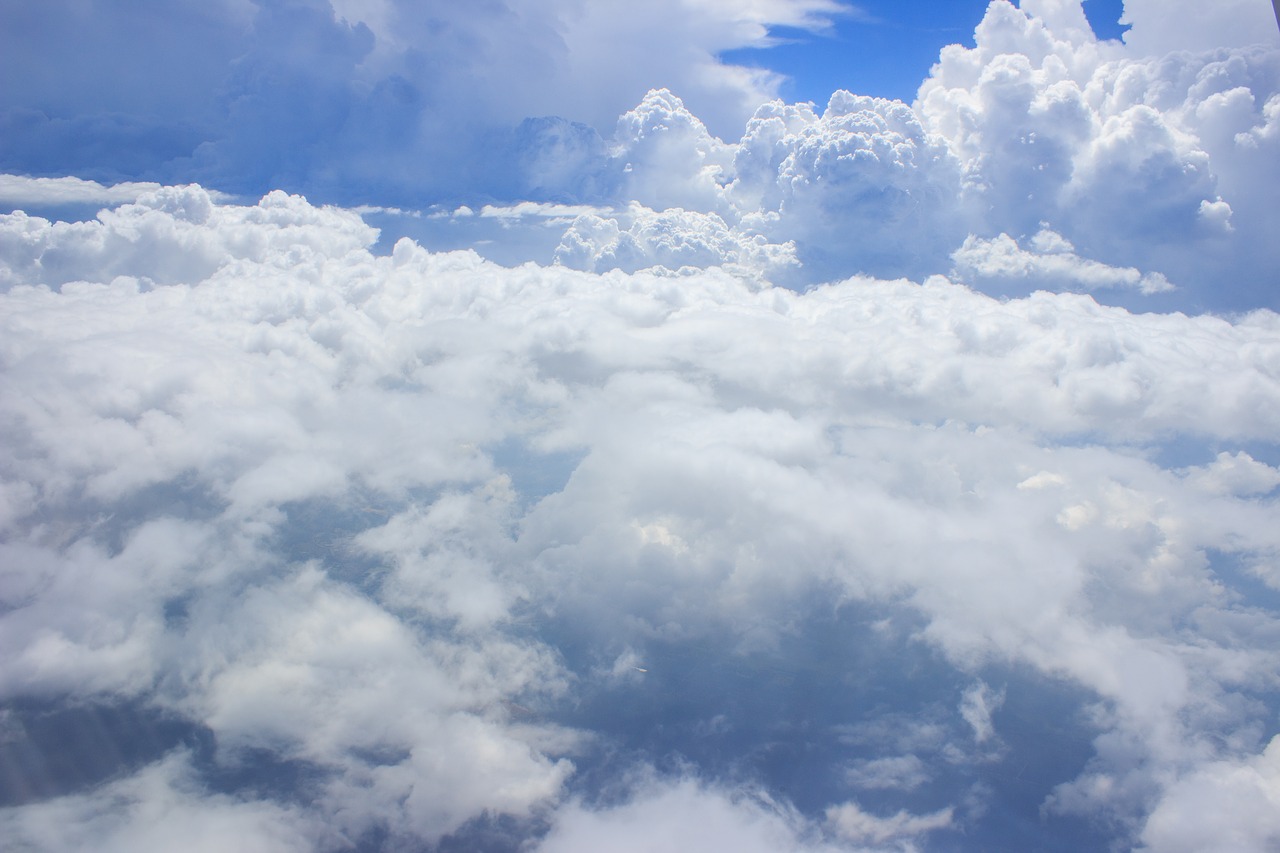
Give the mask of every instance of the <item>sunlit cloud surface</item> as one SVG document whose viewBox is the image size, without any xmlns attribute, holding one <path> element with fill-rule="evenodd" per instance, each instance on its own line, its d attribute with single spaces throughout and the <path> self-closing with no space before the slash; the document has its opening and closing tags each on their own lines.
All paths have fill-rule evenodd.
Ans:
<svg viewBox="0 0 1280 853">
<path fill-rule="evenodd" d="M 6 68 L 37 68 L 39 46 L 91 33 L 79 55 L 3 94 L 0 213 L 0 835 L 13 850 L 484 851 L 1273 850 L 1280 841 L 1280 445 L 1280 248 L 1280 30 L 1265 3 L 1125 2 L 1125 40 L 1096 39 L 1079 1 L 992 2 L 966 44 L 945 47 L 912 104 L 838 91 L 824 104 L 777 101 L 781 77 L 722 59 L 783 29 L 818 36 L 865 11 L 823 1 L 615 3 L 220 2 L 157 10 L 103 1 L 8 10 Z"/>
</svg>

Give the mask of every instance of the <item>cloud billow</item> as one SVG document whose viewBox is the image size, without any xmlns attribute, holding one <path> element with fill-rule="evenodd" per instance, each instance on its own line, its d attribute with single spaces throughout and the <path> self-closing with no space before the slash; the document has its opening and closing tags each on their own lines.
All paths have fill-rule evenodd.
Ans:
<svg viewBox="0 0 1280 853">
<path fill-rule="evenodd" d="M 691 242 L 706 239 L 693 213 L 714 216 L 743 240 L 793 247 L 800 268 L 774 279 L 795 287 L 862 273 L 888 278 L 953 272 L 988 292 L 1018 291 L 1006 275 L 990 276 L 974 259 L 974 249 L 1010 240 L 1023 252 L 1042 235 L 1055 234 L 1070 249 L 1020 257 L 1019 266 L 1038 270 L 1029 287 L 1086 291 L 1116 305 L 1226 310 L 1274 304 L 1268 274 L 1274 267 L 1274 207 L 1260 188 L 1271 185 L 1276 157 L 1273 113 L 1280 100 L 1280 52 L 1266 42 L 1165 55 L 1094 37 L 1077 4 L 993 3 L 975 32 L 975 47 L 948 46 L 913 105 L 837 92 L 821 111 L 810 104 L 769 103 L 757 108 L 737 142 L 717 138 L 673 90 L 654 89 L 622 117 L 607 140 L 584 127 L 542 119 L 542 135 L 523 133 L 514 161 L 530 171 L 522 183 L 542 198 L 595 204 L 620 233 L 633 228 L 636 204 L 653 212 L 683 211 Z M 1147 45 L 1145 18 L 1137 18 L 1135 45 Z M 740 253 L 728 251 L 722 261 L 735 264 Z M 636 261 L 623 258 L 619 268 L 634 268 Z"/>
<path fill-rule="evenodd" d="M 356 216 L 275 193 L 254 206 L 229 205 L 191 187 L 163 189 L 78 226 L 13 216 L 4 224 L 25 236 L 5 251 L 5 591 L 3 686 L 6 697 L 102 703 L 126 696 L 210 730 L 225 768 L 267 753 L 307 770 L 310 808 L 271 797 L 213 795 L 196 759 L 178 750 L 113 785 L 8 810 L 5 833 L 37 845 L 71 846 L 107 796 L 137 804 L 97 830 L 118 846 L 162 829 L 145 816 L 165 797 L 233 834 L 278 838 L 276 849 L 331 848 L 341 837 L 445 838 L 488 812 L 550 822 L 549 850 L 630 817 L 554 810 L 579 767 L 593 764 L 590 730 L 556 721 L 575 692 L 645 690 L 666 650 L 712 642 L 730 668 L 742 654 L 769 660 L 818 589 L 851 607 L 893 605 L 878 637 L 909 629 L 958 681 L 941 706 L 952 746 L 848 756 L 863 772 L 815 814 L 762 811 L 731 788 L 660 775 L 631 781 L 634 810 L 685 788 L 793 838 L 797 850 L 880 843 L 982 824 L 981 813 L 960 802 L 932 806 L 928 760 L 981 768 L 1003 728 L 999 683 L 967 689 L 964 680 L 1013 666 L 1078 684 L 1092 700 L 1098 752 L 1079 778 L 1059 777 L 1051 808 L 1074 814 L 1112 813 L 1158 841 L 1169 832 L 1163 798 L 1220 778 L 1240 786 L 1263 755 L 1273 611 L 1240 598 L 1251 584 L 1274 590 L 1273 466 L 1242 448 L 1270 447 L 1279 405 L 1277 319 L 1267 311 L 1240 320 L 1130 313 L 1066 293 L 999 302 L 938 277 L 922 284 L 857 279 L 799 294 L 715 270 L 679 275 L 498 267 L 470 253 L 429 254 L 405 239 L 386 257 L 368 252 L 376 235 Z M 1150 460 L 1170 435 L 1235 451 L 1167 465 Z M 560 482 L 529 493 L 519 468 L 557 455 L 570 460 Z M 599 682 L 630 647 L 634 680 Z M 868 782 L 887 759 L 900 760 L 899 782 Z M 571 635 L 599 652 L 556 653 Z"/>
<path fill-rule="evenodd" d="M 148 172 L 63 148 L 68 176 L 0 179 L 0 349 L 0 834 L 19 849 L 584 850 L 690 846 L 803 851 L 1126 847 L 1156 851 L 1275 847 L 1280 535 L 1273 520 L 1280 479 L 1280 325 L 1267 277 L 1279 61 L 1274 45 L 1246 46 L 1236 29 L 1185 34 L 1135 1 L 1127 43 L 1094 40 L 1077 2 L 992 2 L 971 46 L 946 48 L 914 106 L 837 91 L 824 109 L 766 100 L 770 81 L 707 62 L 718 46 L 765 38 L 769 22 L 819 28 L 836 7 L 826 2 L 671 3 L 607 15 L 586 4 L 490 3 L 414 18 L 400 2 L 181 4 L 177 21 L 213 44 L 155 96 L 177 104 L 196 82 L 229 101 L 191 103 L 175 120 L 207 131 L 205 145 Z M 673 86 L 653 85 L 588 50 L 612 26 L 659 33 L 673 9 L 696 9 Z M 590 108 L 619 118 L 606 135 L 596 114 L 560 119 L 547 88 L 568 68 L 615 72 Z M 92 116 L 43 81 L 6 102 L 6 122 L 40 100 L 51 110 L 22 145 Z M 99 2 L 62 21 L 27 9 L 25 32 L 125 25 L 140 13 Z M 280 182 L 253 202 L 192 183 L 246 165 L 233 192 Z M 349 197 L 396 183 L 441 205 L 396 212 L 399 196 Z M 373 221 L 415 224 L 450 252 L 378 231 Z M 286 191 L 301 186 L 383 208 L 326 205 Z M 518 32 L 525 47 L 482 73 L 466 61 L 497 57 Z M 433 136 L 431 117 L 469 114 L 459 133 Z M 715 116 L 699 117 L 714 92 L 736 93 Z M 155 44 L 137 67 L 175 59 Z M 519 86 L 498 85 L 517 66 L 531 69 Z M 90 757 L 58 744 L 100 744 Z"/>
<path fill-rule="evenodd" d="M 1274 207 L 1262 189 L 1276 183 L 1275 103 L 1280 97 L 1280 64 L 1272 22 L 1252 7 L 1207 17 L 1193 4 L 1174 12 L 1129 3 L 1126 42 L 1098 41 L 1077 2 L 993 2 L 975 31 L 973 47 L 946 47 L 913 106 L 838 93 L 824 108 L 764 102 L 776 91 L 778 77 L 724 64 L 715 57 L 737 46 L 768 44 L 770 26 L 822 30 L 842 9 L 828 0 L 776 0 L 750 6 L 673 0 L 656 5 L 504 2 L 461 7 L 456 4 L 273 2 L 180 6 L 167 21 L 170 38 L 133 41 L 147 32 L 134 7 L 100 0 L 63 15 L 54 4 L 23 12 L 10 34 L 6 61 L 17 71 L 34 65 L 22 33 L 83 43 L 89 48 L 30 85 L 7 90 L 0 118 L 12 131 L 0 167 L 29 174 L 200 183 L 255 197 L 277 187 L 333 202 L 413 208 L 535 201 L 714 214 L 748 241 L 795 245 L 801 271 L 787 283 L 800 287 L 861 272 L 887 278 L 950 272 L 949 258 L 967 238 L 1028 240 L 1045 228 L 1063 236 L 1083 260 L 1139 273 L 1140 291 L 1158 274 L 1183 292 L 1153 305 L 1237 311 L 1268 300 L 1268 272 L 1275 268 Z M 1144 301 L 1122 285 L 1097 297 L 1133 308 Z M 538 238 L 528 259 L 549 263 L 558 240 Z M 180 58 L 171 45 L 187 34 L 202 50 Z M 94 64 L 94 58 L 124 45 L 128 60 Z M 143 91 L 127 83 L 137 79 L 165 80 Z M 663 58 L 641 46 L 661 37 Z"/>
</svg>

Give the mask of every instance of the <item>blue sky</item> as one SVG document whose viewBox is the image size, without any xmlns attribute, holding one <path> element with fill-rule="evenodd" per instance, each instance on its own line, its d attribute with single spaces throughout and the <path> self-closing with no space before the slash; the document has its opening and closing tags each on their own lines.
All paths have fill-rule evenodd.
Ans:
<svg viewBox="0 0 1280 853">
<path fill-rule="evenodd" d="M 1128 850 L 1161 853 L 1274 850 L 1280 842 L 1280 524 L 1280 243 L 1280 29 L 1264 0 L 1048 0 L 844 4 L 828 0 L 493 0 L 472 4 L 399 0 L 55 0 L 0 9 L 0 831 L 18 851 L 703 851 L 815 853 Z"/>
<path fill-rule="evenodd" d="M 811 100 L 822 106 L 832 91 L 841 88 L 880 97 L 912 101 L 920 84 L 938 58 L 940 48 L 955 43 L 972 47 L 974 22 L 980 19 L 988 4 L 982 0 L 963 2 L 879 2 L 858 3 L 856 12 L 834 17 L 829 31 L 818 34 L 782 26 L 773 33 L 779 43 L 765 48 L 746 48 L 724 54 L 725 60 L 764 67 L 786 74 L 790 78 L 780 91 L 788 100 Z M 1095 32 L 1101 38 L 1119 38 L 1124 28 L 1118 24 L 1122 9 L 1120 0 L 1089 0 L 1083 5 Z"/>
</svg>

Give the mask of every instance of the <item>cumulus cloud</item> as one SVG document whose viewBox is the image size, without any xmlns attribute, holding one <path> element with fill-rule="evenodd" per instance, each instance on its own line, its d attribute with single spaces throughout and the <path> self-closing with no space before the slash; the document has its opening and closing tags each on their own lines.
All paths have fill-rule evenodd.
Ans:
<svg viewBox="0 0 1280 853">
<path fill-rule="evenodd" d="M 750 122 L 737 154 L 749 167 L 731 189 L 735 196 L 747 200 L 746 215 L 775 237 L 795 238 L 802 250 L 802 256 L 819 277 L 857 270 L 880 275 L 918 275 L 940 271 L 940 258 L 962 235 L 954 204 L 959 183 L 959 166 L 941 138 L 928 134 L 913 111 L 903 103 L 850 95 L 844 91 L 834 93 L 820 119 L 808 110 L 765 106 Z M 758 197 L 761 201 L 752 209 L 750 202 Z"/>
<path fill-rule="evenodd" d="M 943 272 L 948 253 L 965 236 L 956 202 L 960 179 L 959 165 L 941 138 L 928 134 L 913 111 L 903 103 L 836 93 L 820 116 L 808 105 L 789 106 L 776 101 L 757 108 L 739 142 L 728 144 L 713 136 L 680 97 L 665 89 L 650 91 L 637 107 L 621 116 L 606 155 L 593 156 L 577 175 L 591 175 L 587 197 L 629 213 L 630 221 L 579 220 L 565 235 L 556 258 L 577 268 L 633 270 L 656 264 L 667 266 L 736 264 L 783 283 L 812 283 L 858 270 L 886 275 Z M 567 177 L 556 186 L 539 186 L 542 193 L 569 195 L 584 186 Z M 785 268 L 797 262 L 799 274 L 788 277 Z"/>
<path fill-rule="evenodd" d="M 838 91 L 824 108 L 761 101 L 777 81 L 716 62 L 717 51 L 766 41 L 771 24 L 820 29 L 840 8 L 829 2 L 433 5 L 337 1 L 176 6 L 180 33 L 207 33 L 209 45 L 157 88 L 154 114 L 108 72 L 95 90 L 68 86 L 95 65 L 130 73 L 177 64 L 171 42 L 155 42 L 118 65 L 102 61 L 105 41 L 1 105 L 24 171 L 39 174 L 46 141 L 64 170 L 148 179 L 174 174 L 377 194 L 360 210 L 320 205 L 279 190 L 246 204 L 202 187 L 7 176 L 0 236 L 0 694 L 9 704 L 0 737 L 29 751 L 24 726 L 66 705 L 162 715 L 189 734 L 87 787 L 67 783 L 4 809 L 5 835 L 32 849 L 162 849 L 181 822 L 211 844 L 275 850 L 464 845 L 491 832 L 498 847 L 568 850 L 687 844 L 768 850 L 913 849 L 952 832 L 979 845 L 1010 812 L 1049 832 L 1088 824 L 1078 846 L 1263 849 L 1275 840 L 1274 708 L 1280 544 L 1275 522 L 1280 326 L 1270 291 L 1280 119 L 1280 52 L 1231 23 L 1200 27 L 1201 11 L 1128 3 L 1126 41 L 1098 42 L 1076 1 L 992 2 L 969 47 L 947 48 L 913 106 Z M 24 9 L 7 38 L 38 31 L 134 43 L 138 11 L 102 2 Z M 69 140 L 134 138 L 150 139 L 142 167 Z M 411 222 L 439 246 L 476 246 L 447 253 L 380 233 L 371 222 Z M 670 48 L 625 63 L 618 27 Z M 1190 802 L 1214 804 L 1222 820 L 1186 825 Z M 61 212 L 99 204 L 92 220 Z"/>
<path fill-rule="evenodd" d="M 309 568 L 273 584 L 247 590 L 235 607 L 220 611 L 194 606 L 186 635 L 226 655 L 222 666 L 198 659 L 173 698 L 175 705 L 208 725 L 232 764 L 243 751 L 270 750 L 281 760 L 305 763 L 322 779 L 315 806 L 342 833 L 357 838 L 375 828 L 431 843 L 487 810 L 519 815 L 556 796 L 573 765 L 548 759 L 541 750 L 561 748 L 556 735 L 526 724 L 511 725 L 506 701 L 555 691 L 559 675 L 555 663 L 541 649 L 486 639 L 476 644 L 419 636 L 379 605 L 329 582 L 320 570 Z M 390 584 L 386 593 L 402 607 L 415 600 Z M 464 628 L 474 629 L 473 608 L 462 605 L 460 617 Z"/>
<path fill-rule="evenodd" d="M 621 118 L 611 142 L 560 142 L 575 136 L 558 131 L 548 157 L 557 162 L 563 149 L 580 166 L 574 178 L 560 178 L 560 193 L 584 192 L 619 207 L 633 201 L 658 211 L 673 208 L 718 216 L 732 229 L 779 244 L 794 242 L 808 284 L 860 272 L 886 277 L 947 272 L 947 258 L 959 251 L 976 285 L 998 291 L 1021 278 L 1028 288 L 1130 290 L 1146 295 L 1168 291 L 1170 280 L 1191 290 L 1182 298 L 1196 308 L 1249 306 L 1273 267 L 1274 212 L 1260 189 L 1276 169 L 1273 101 L 1280 102 L 1280 50 L 1224 33 L 1212 46 L 1166 54 L 1143 34 L 1172 26 L 1192 33 L 1184 18 L 1140 6 L 1129 9 L 1135 44 L 1096 40 L 1078 2 L 1028 2 L 1019 7 L 997 0 L 974 32 L 975 47 L 946 47 L 913 106 L 837 92 L 821 112 L 808 104 L 772 102 L 758 108 L 738 140 L 720 141 L 679 97 L 667 90 L 653 90 Z M 1222 288 L 1225 271 L 1242 285 Z"/>
<path fill-rule="evenodd" d="M 696 849 L 729 849 L 745 851 L 786 851 L 793 853 L 839 850 L 811 836 L 816 834 L 798 814 L 757 793 L 714 790 L 689 779 L 650 782 L 624 804 L 596 811 L 576 803 L 558 813 L 549 835 L 535 848 L 544 853 L 583 853 L 604 848 L 621 851 Z"/>
<path fill-rule="evenodd" d="M 191 766 L 189 753 L 178 751 L 131 777 L 112 782 L 92 792 L 44 802 L 23 808 L 0 810 L 0 824 L 12 849 L 23 851 L 64 851 L 90 849 L 109 851 L 164 850 L 176 847 L 212 853 L 232 848 L 261 853 L 300 853 L 314 848 L 317 841 L 296 809 L 265 802 L 246 802 L 205 789 Z"/>
<path fill-rule="evenodd" d="M 1253 130 L 1269 126 L 1264 107 L 1280 86 L 1280 58 L 1273 27 L 1249 27 L 1265 9 L 1235 16 L 1215 7 L 1211 15 L 1199 5 L 1126 4 L 1126 20 L 1133 24 L 1124 44 L 1094 40 L 1077 2 L 1025 2 L 1020 9 L 1002 0 L 992 3 L 975 33 L 975 47 L 949 46 L 921 88 L 916 106 L 928 129 L 945 137 L 964 166 L 966 190 L 974 215 L 969 228 L 980 236 L 1031 234 L 1045 220 L 1088 257 L 1110 265 L 1148 270 L 1203 289 L 1199 304 L 1220 304 L 1232 296 L 1218 284 L 1225 268 L 1246 281 L 1235 293 L 1259 293 L 1246 279 L 1264 280 L 1275 259 L 1258 235 L 1273 227 L 1272 212 L 1259 206 L 1258 180 L 1266 181 L 1273 167 L 1252 157 Z M 1261 46 L 1239 34 L 1268 32 Z M 1210 16 L 1214 26 L 1195 25 Z M 1240 33 L 1218 32 L 1240 25 Z M 1181 40 L 1157 32 L 1185 34 Z"/>
<path fill-rule="evenodd" d="M 1200 486 L 1213 492 L 1240 495 L 1266 494 L 1280 486 L 1280 470 L 1255 459 L 1246 452 L 1233 453 L 1221 452 L 1213 462 L 1204 466 L 1196 466 L 1188 469 L 1189 478 Z"/>
<path fill-rule="evenodd" d="M 85 205 L 112 206 L 135 201 L 142 195 L 161 189 L 161 184 L 144 182 L 127 182 L 108 185 L 72 177 L 34 178 L 15 175 L 0 175 L 0 203 L 17 207 L 60 205 Z"/>
<path fill-rule="evenodd" d="M 772 102 L 758 107 L 738 139 L 717 137 L 673 90 L 653 90 L 621 118 L 610 140 L 556 122 L 527 137 L 518 159 L 539 176 L 525 182 L 544 197 L 591 199 L 621 209 L 634 202 L 659 212 L 671 209 L 717 216 L 733 231 L 779 244 L 794 243 L 802 272 L 792 283 L 815 283 L 859 272 L 885 277 L 942 274 L 959 251 L 975 285 L 1001 293 L 1018 279 L 1021 293 L 1038 288 L 1103 290 L 1098 298 L 1133 305 L 1125 292 L 1164 293 L 1172 282 L 1185 290 L 1179 300 L 1195 309 L 1247 307 L 1266 295 L 1267 272 L 1274 267 L 1274 211 L 1262 191 L 1276 171 L 1274 106 L 1280 101 L 1280 52 L 1271 44 L 1231 38 L 1210 49 L 1167 54 L 1093 36 L 1078 2 L 1027 2 L 1020 8 L 1000 0 L 991 4 L 974 34 L 975 47 L 946 47 L 914 106 L 837 92 L 823 109 Z M 1133 8 L 1135 39 L 1152 19 L 1175 19 L 1147 8 Z M 1239 285 L 1222 287 L 1224 274 Z"/>
<path fill-rule="evenodd" d="M 711 135 L 702 121 L 689 110 L 681 99 L 666 89 L 650 91 L 637 107 L 623 114 L 618 121 L 613 156 L 622 172 L 621 185 L 617 191 L 623 197 L 647 206 L 660 208 L 687 207 L 697 210 L 712 210 L 723 205 L 721 189 L 728 182 L 732 148 Z"/>
<path fill-rule="evenodd" d="M 619 207 L 636 206 L 657 211 L 657 221 L 681 222 L 681 232 L 727 232 L 728 240 L 746 247 L 793 246 L 802 274 L 793 283 L 812 283 L 858 270 L 885 275 L 943 272 L 947 254 L 964 236 L 957 200 L 960 182 L 960 166 L 941 138 L 927 133 L 911 108 L 901 103 L 836 92 L 820 116 L 807 104 L 788 106 L 776 101 L 758 107 L 739 142 L 730 145 L 713 136 L 681 99 L 666 89 L 650 91 L 638 106 L 621 117 L 607 157 L 593 162 L 595 198 Z M 586 269 L 585 258 L 597 254 L 596 266 L 638 269 L 626 255 L 616 261 L 589 248 L 593 243 L 608 246 L 619 238 L 608 227 L 581 222 L 567 235 L 561 256 Z M 782 277 L 776 249 L 749 251 L 754 265 L 768 276 Z M 702 265 L 724 262 L 723 249 L 700 260 Z"/>
<path fill-rule="evenodd" d="M 1162 293 L 1175 288 L 1161 273 L 1143 273 L 1131 267 L 1116 268 L 1078 256 L 1072 244 L 1057 233 L 1043 228 L 1027 241 L 1030 248 L 1025 250 L 1007 233 L 988 240 L 971 235 L 952 255 L 955 266 L 953 272 L 961 280 L 971 283 L 985 291 L 1030 283 L 1047 289 L 1091 291 L 1102 288 L 1133 288 L 1144 294 Z"/>
<path fill-rule="evenodd" d="M 261 261 L 285 245 L 300 251 L 340 251 L 365 247 L 376 235 L 354 212 L 310 206 L 300 198 L 274 191 L 252 207 L 215 205 L 214 196 L 200 186 L 168 187 L 142 193 L 134 202 L 103 210 L 95 220 L 83 222 L 53 222 L 18 211 L 0 215 L 0 237 L 4 252 L 0 274 L 0 288 L 21 282 L 57 287 L 79 280 L 108 281 L 118 273 L 152 284 L 198 283 L 234 259 Z M 240 219 L 239 224 L 219 220 L 226 214 Z"/>
<path fill-rule="evenodd" d="M 705 214 L 676 208 L 657 212 L 636 206 L 621 221 L 631 220 L 627 228 L 617 218 L 586 214 L 577 218 L 562 237 L 554 255 L 556 263 L 577 269 L 596 271 L 618 269 L 628 272 L 657 268 L 675 271 L 690 268 L 724 267 L 747 278 L 753 277 L 773 281 L 784 281 L 798 264 L 793 243 L 771 244 L 761 235 L 751 235 L 730 226 L 716 214 Z"/>
<path fill-rule="evenodd" d="M 684 0 L 649 3 L 506 0 L 480 4 L 385 2 L 250 2 L 181 3 L 158 12 L 111 0 L 51 4 L 16 13 L 3 38 L 4 76 L 27 84 L 7 88 L 0 104 L 0 125 L 10 140 L 2 167 L 39 175 L 72 170 L 86 177 L 197 178 L 226 190 L 258 192 L 275 187 L 307 190 L 358 202 L 400 203 L 467 191 L 510 193 L 520 184 L 496 166 L 505 159 L 512 131 L 528 116 L 560 116 L 609 132 L 617 116 L 655 84 L 679 89 L 721 133 L 734 129 L 782 82 L 778 74 L 724 64 L 718 55 L 731 49 L 767 43 L 773 25 L 822 30 L 844 8 L 834 0 L 766 0 L 749 4 Z"/>
<path fill-rule="evenodd" d="M 1277 818 L 1275 806 L 1280 795 L 1280 739 L 1273 739 L 1261 754 L 1238 761 L 1214 762 L 1177 781 L 1146 822 L 1142 832 L 1143 850 L 1188 851 L 1215 849 L 1238 851 L 1261 851 L 1274 846 L 1280 839 L 1280 822 Z"/>
<path fill-rule="evenodd" d="M 1194 2 L 1158 3 L 1151 0 L 1125 0 L 1121 22 L 1131 24 L 1131 29 L 1125 34 L 1125 43 L 1137 52 L 1149 55 L 1161 55 L 1178 51 L 1211 51 L 1226 47 L 1244 47 L 1257 44 L 1280 45 L 1280 35 L 1263 4 L 1245 2 L 1241 0 L 1228 0 L 1210 9 Z"/>
<path fill-rule="evenodd" d="M 1271 450 L 1280 409 L 1280 320 L 1266 310 L 1238 318 L 1130 313 L 1073 293 L 997 300 L 937 276 L 922 283 L 853 279 L 797 294 L 728 269 L 591 273 L 558 266 L 502 268 L 469 252 L 429 253 L 408 239 L 375 256 L 376 232 L 351 213 L 280 194 L 237 206 L 184 186 L 158 190 L 82 224 L 15 215 L 5 218 L 0 471 L 4 484 L 0 689 L 13 701 L 141 702 L 208 732 L 225 772 L 268 760 L 307 781 L 309 807 L 248 787 L 206 797 L 206 764 L 169 783 L 187 759 L 168 758 L 121 782 L 144 813 L 177 795 L 325 849 L 329 838 L 389 837 L 428 844 L 502 813 L 526 836 L 548 825 L 547 849 L 573 849 L 643 823 L 659 838 L 714 831 L 736 840 L 747 826 L 777 849 L 902 845 L 950 828 L 981 829 L 982 765 L 1014 760 L 1019 743 L 1001 722 L 1014 697 L 986 687 L 1007 671 L 1075 684 L 1094 745 L 1087 769 L 1057 770 L 1051 813 L 1111 814 L 1155 845 L 1185 789 L 1231 782 L 1262 753 L 1277 617 L 1251 590 L 1277 589 Z M 689 722 L 706 737 L 825 737 L 840 753 L 837 788 L 793 811 L 784 789 L 773 806 L 690 781 L 640 789 L 609 806 L 573 798 L 576 775 L 610 739 L 569 708 L 611 697 L 651 726 L 688 648 L 703 648 L 712 674 L 760 667 Z M 900 642 L 928 649 L 946 684 L 923 712 L 873 707 L 792 729 L 753 729 L 742 698 L 805 677 L 842 685 L 865 665 L 850 649 L 824 661 L 785 651 L 830 607 L 884 609 L 866 636 L 872 650 Z M 53 822 L 83 823 L 109 789 L 18 807 L 5 819 L 56 847 Z M 943 778 L 959 793 L 943 802 L 924 796 Z M 898 736 L 866 739 L 883 722 Z M 972 749 L 1000 739 L 1008 752 Z M 692 798 L 706 808 L 667 810 Z"/>
<path fill-rule="evenodd" d="M 771 26 L 820 30 L 849 9 L 828 0 L 775 0 L 747 5 L 673 0 L 647 5 L 507 2 L 466 6 L 391 2 L 225 3 L 172 11 L 172 37 L 131 50 L 120 72 L 166 79 L 154 101 L 96 70 L 93 86 L 69 85 L 109 62 L 90 62 L 111 44 L 134 44 L 137 11 L 99 0 L 70 16 L 53 7 L 23 13 L 5 61 L 39 66 L 21 32 L 94 45 L 47 77 L 61 86 L 12 87 L 2 108 L 14 147 L 7 168 L 37 175 L 76 170 L 86 177 L 191 180 L 255 194 L 279 187 L 386 208 L 534 201 L 717 216 L 737 241 L 794 244 L 801 267 L 788 283 L 799 287 L 860 273 L 886 278 L 944 273 L 967 238 L 1011 256 L 1003 233 L 1023 251 L 1046 221 L 1085 263 L 1016 258 L 1027 289 L 1107 287 L 1098 298 L 1131 307 L 1134 293 L 1160 292 L 1161 276 L 1182 288 L 1177 303 L 1193 310 L 1240 310 L 1270 300 L 1269 272 L 1277 267 L 1274 206 L 1264 189 L 1279 180 L 1280 50 L 1264 9 L 1128 4 L 1126 41 L 1097 41 L 1077 0 L 994 0 L 974 32 L 974 47 L 946 47 L 913 106 L 837 92 L 823 109 L 768 101 L 778 81 L 767 72 L 729 67 L 715 57 L 735 47 L 769 44 Z M 472 227 L 441 234 L 438 247 L 470 245 L 501 262 L 550 261 L 559 240 L 543 234 L 517 239 L 509 221 L 501 239 Z M 188 31 L 201 33 L 202 50 L 176 73 L 172 44 Z M 976 276 L 975 284 L 998 291 L 1009 282 Z M 107 151 L 83 150 L 83 139 L 102 139 Z"/>
</svg>

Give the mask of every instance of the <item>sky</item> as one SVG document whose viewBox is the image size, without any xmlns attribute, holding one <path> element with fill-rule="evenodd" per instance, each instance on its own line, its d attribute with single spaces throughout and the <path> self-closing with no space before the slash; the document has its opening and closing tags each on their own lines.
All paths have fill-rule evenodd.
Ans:
<svg viewBox="0 0 1280 853">
<path fill-rule="evenodd" d="M 776 42 L 768 46 L 744 48 L 720 54 L 725 61 L 770 69 L 786 76 L 778 93 L 788 101 L 811 101 L 824 106 L 831 93 L 841 88 L 878 97 L 912 101 L 919 86 L 937 60 L 940 48 L 955 43 L 973 47 L 974 22 L 980 20 L 987 6 L 986 0 L 954 0 L 950 3 L 877 1 L 857 3 L 856 9 L 833 17 L 829 29 L 818 32 L 782 26 L 770 31 Z M 1118 39 L 1127 28 L 1118 23 L 1124 9 L 1121 0 L 1085 0 L 1084 10 L 1095 34 L 1102 39 Z"/>
<path fill-rule="evenodd" d="M 489 0 L 467 4 L 397 0 L 62 0 L 0 3 L 0 548 L 0 836 L 15 851 L 642 851 L 1270 851 L 1280 845 L 1280 243 L 1280 25 L 1265 0 L 1047 0 L 847 4 L 829 0 Z"/>
</svg>

